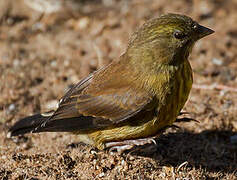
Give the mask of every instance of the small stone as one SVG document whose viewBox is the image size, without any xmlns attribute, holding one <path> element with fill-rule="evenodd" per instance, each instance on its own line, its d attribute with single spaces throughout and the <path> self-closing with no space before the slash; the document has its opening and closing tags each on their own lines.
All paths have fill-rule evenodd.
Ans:
<svg viewBox="0 0 237 180">
<path fill-rule="evenodd" d="M 32 25 L 32 31 L 42 31 L 42 32 L 46 31 L 46 27 L 45 24 L 38 22 Z"/>
<path fill-rule="evenodd" d="M 213 64 L 220 66 L 224 63 L 223 62 L 222 60 L 217 58 L 213 58 L 212 61 Z"/>
<path fill-rule="evenodd" d="M 125 161 L 123 159 L 121 162 L 122 167 L 123 166 L 125 165 Z"/>
<path fill-rule="evenodd" d="M 13 18 L 7 18 L 7 21 L 6 21 L 8 25 L 12 25 L 14 22 Z"/>
<path fill-rule="evenodd" d="M 100 178 L 105 176 L 105 173 L 103 172 L 98 175 Z"/>
<path fill-rule="evenodd" d="M 46 107 L 48 110 L 57 109 L 58 107 L 58 101 L 56 100 L 51 100 L 53 101 L 49 101 L 46 105 Z"/>
<path fill-rule="evenodd" d="M 79 29 L 86 29 L 88 27 L 89 23 L 90 22 L 88 17 L 83 17 L 85 18 L 82 18 L 78 21 L 76 26 L 78 30 Z"/>
<path fill-rule="evenodd" d="M 57 67 L 57 62 L 56 61 L 52 61 L 51 64 L 52 67 Z"/>
<path fill-rule="evenodd" d="M 14 59 L 13 61 L 13 65 L 14 67 L 18 67 L 20 64 L 20 63 L 19 59 Z"/>
<path fill-rule="evenodd" d="M 69 77 L 71 78 L 70 79 L 73 84 L 79 83 L 77 82 L 79 81 L 78 77 L 79 76 L 73 75 Z"/>
<path fill-rule="evenodd" d="M 11 138 L 12 136 L 11 137 L 11 132 L 8 132 L 7 134 L 7 138 Z"/>
<path fill-rule="evenodd" d="M 10 112 L 14 111 L 16 107 L 15 104 L 10 104 L 8 108 L 9 112 Z"/>
<path fill-rule="evenodd" d="M 225 90 L 221 90 L 219 94 L 220 96 L 221 97 L 222 97 L 228 92 Z"/>
<path fill-rule="evenodd" d="M 68 67 L 70 64 L 69 60 L 64 60 L 63 64 L 64 64 L 65 67 Z"/>
<path fill-rule="evenodd" d="M 120 47 L 122 46 L 122 41 L 118 39 L 115 39 L 114 42 L 115 46 Z"/>
<path fill-rule="evenodd" d="M 54 0 L 47 1 L 49 0 L 39 1 L 25 0 L 24 2 L 27 6 L 36 11 L 47 14 L 55 13 L 59 11 L 63 8 L 63 4 L 62 1 Z"/>
<path fill-rule="evenodd" d="M 7 159 L 7 157 L 8 156 L 4 155 L 0 157 L 3 159 Z"/>
<path fill-rule="evenodd" d="M 90 152 L 92 155 L 96 155 L 97 153 L 95 150 L 91 150 Z"/>
<path fill-rule="evenodd" d="M 95 165 L 97 164 L 97 160 L 95 158 L 93 161 L 94 166 Z"/>
</svg>

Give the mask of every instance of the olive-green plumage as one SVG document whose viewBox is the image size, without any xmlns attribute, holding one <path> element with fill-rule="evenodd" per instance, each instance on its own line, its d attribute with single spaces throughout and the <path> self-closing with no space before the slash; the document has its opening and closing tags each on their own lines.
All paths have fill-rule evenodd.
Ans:
<svg viewBox="0 0 237 180">
<path fill-rule="evenodd" d="M 10 130 L 12 136 L 30 132 L 63 131 L 72 132 L 78 135 L 80 140 L 86 143 L 91 144 L 101 149 L 106 148 L 106 143 L 155 136 L 163 128 L 173 124 L 188 98 L 192 83 L 192 70 L 188 60 L 188 57 L 195 42 L 201 38 L 214 32 L 213 31 L 200 25 L 187 16 L 175 14 L 167 14 L 151 20 L 141 27 L 132 35 L 126 52 L 117 59 L 107 66 L 95 72 L 80 82 L 74 87 L 60 100 L 59 107 L 56 111 L 50 114 L 36 115 L 19 120 Z"/>
</svg>

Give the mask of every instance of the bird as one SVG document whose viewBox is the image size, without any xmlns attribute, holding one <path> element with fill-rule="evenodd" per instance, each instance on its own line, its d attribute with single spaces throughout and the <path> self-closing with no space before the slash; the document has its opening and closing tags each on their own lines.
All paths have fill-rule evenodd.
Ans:
<svg viewBox="0 0 237 180">
<path fill-rule="evenodd" d="M 120 152 L 149 143 L 155 142 L 154 139 L 164 128 L 171 126 L 176 120 L 187 100 L 192 86 L 193 80 L 192 69 L 188 59 L 194 45 L 198 40 L 215 32 L 214 31 L 201 25 L 186 15 L 178 14 L 168 13 L 147 21 L 131 35 L 125 52 L 119 57 L 106 66 L 99 69 L 83 79 L 69 90 L 59 101 L 59 107 L 54 111 L 30 116 L 17 121 L 9 130 L 8 137 L 23 135 L 27 133 L 52 132 L 71 132 L 79 137 L 79 141 L 93 146 L 99 149 L 111 149 Z"/>
</svg>

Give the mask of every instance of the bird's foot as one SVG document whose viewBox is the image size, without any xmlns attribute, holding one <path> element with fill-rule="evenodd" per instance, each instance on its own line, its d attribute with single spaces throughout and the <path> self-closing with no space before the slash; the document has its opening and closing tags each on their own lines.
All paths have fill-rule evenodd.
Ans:
<svg viewBox="0 0 237 180">
<path fill-rule="evenodd" d="M 193 121 L 199 123 L 201 123 L 197 120 L 192 118 L 184 117 L 180 117 L 182 118 L 177 118 L 175 122 L 189 122 Z M 188 112 L 180 112 L 178 116 L 186 115 L 187 114 L 191 114 Z"/>
<path fill-rule="evenodd" d="M 154 143 L 156 146 L 156 140 L 155 142 L 154 137 L 150 137 L 152 138 L 147 138 L 131 140 L 127 140 L 116 142 L 109 142 L 105 144 L 106 148 L 109 148 L 109 151 L 112 152 L 116 150 L 119 154 L 121 154 L 125 151 L 131 149 L 136 146 L 142 146 L 142 145 Z"/>
</svg>

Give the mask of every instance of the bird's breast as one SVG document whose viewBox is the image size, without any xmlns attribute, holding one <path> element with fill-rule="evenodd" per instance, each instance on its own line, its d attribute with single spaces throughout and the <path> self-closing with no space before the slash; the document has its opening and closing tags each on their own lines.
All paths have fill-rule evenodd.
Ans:
<svg viewBox="0 0 237 180">
<path fill-rule="evenodd" d="M 167 74 L 162 76 L 167 76 L 166 77 L 166 79 L 163 77 L 161 79 L 162 83 L 160 85 L 159 90 L 156 94 L 158 101 L 157 112 L 157 116 L 156 123 L 158 123 L 159 129 L 164 127 L 168 125 L 172 125 L 175 120 L 183 107 L 188 98 L 192 85 L 193 80 L 191 67 L 188 61 L 185 61 L 182 65 L 175 70 L 175 68 L 172 72 L 172 70 Z"/>
</svg>

